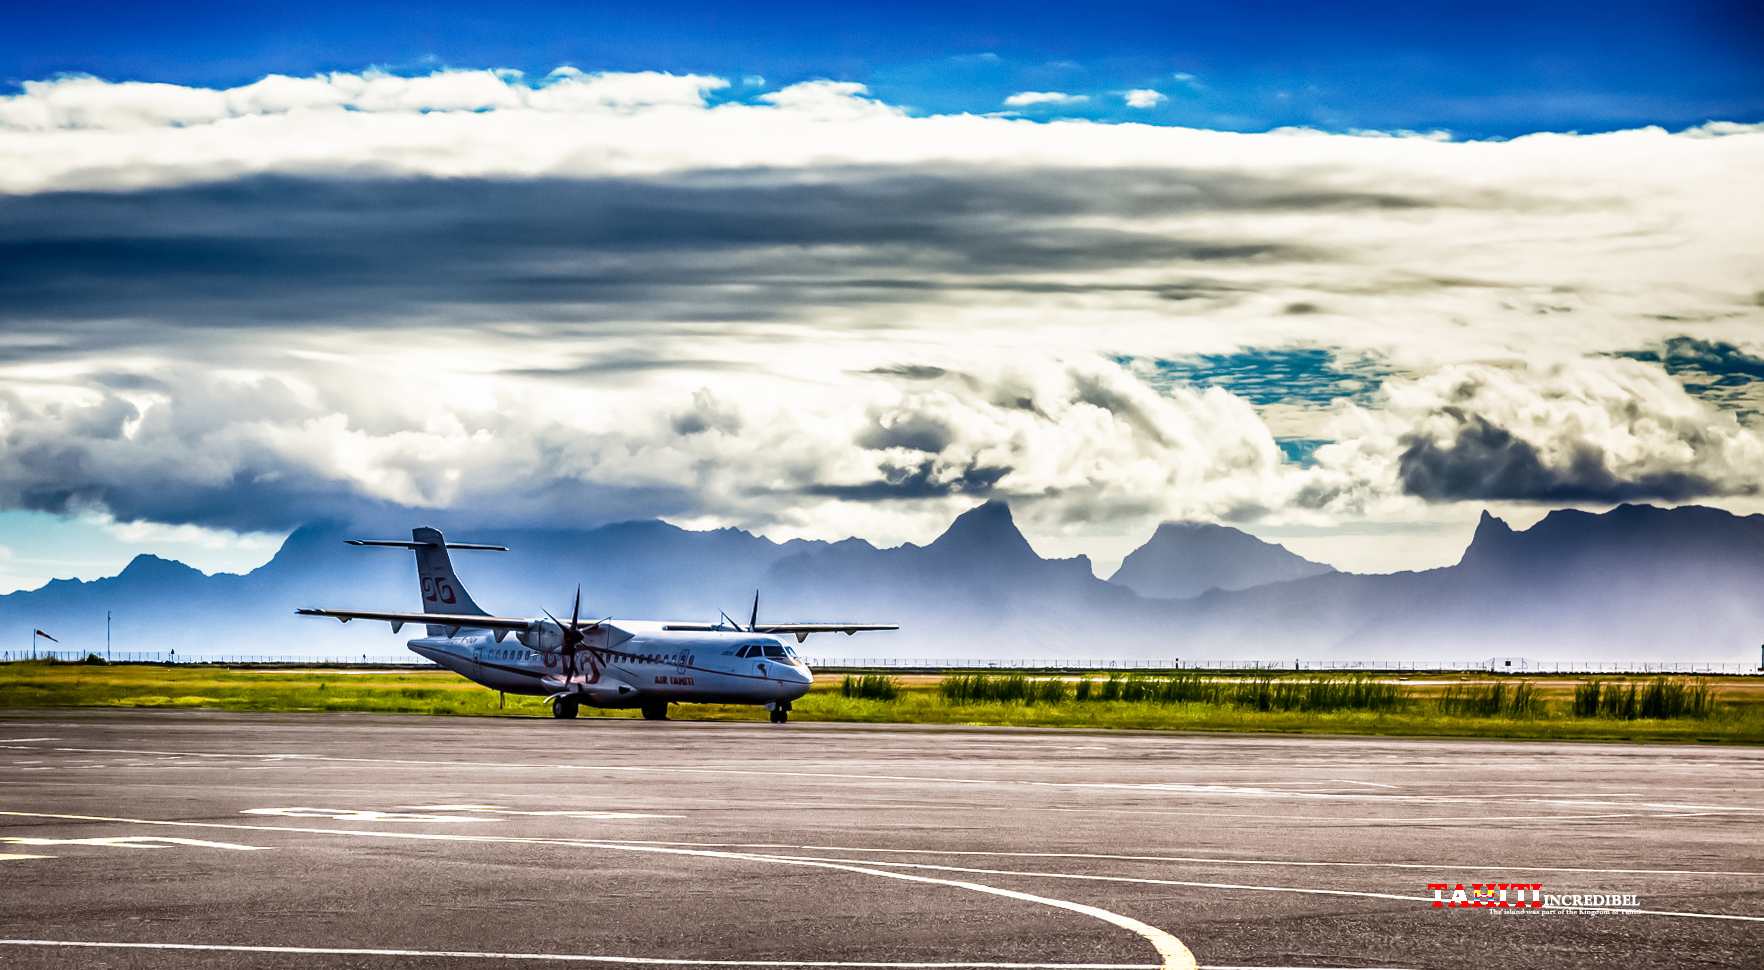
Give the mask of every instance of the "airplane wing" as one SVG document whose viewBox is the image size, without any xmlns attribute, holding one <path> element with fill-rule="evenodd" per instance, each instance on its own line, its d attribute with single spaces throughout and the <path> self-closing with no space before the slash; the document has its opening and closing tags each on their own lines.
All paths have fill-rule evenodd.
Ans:
<svg viewBox="0 0 1764 970">
<path fill-rule="evenodd" d="M 489 629 L 497 631 L 498 640 L 509 631 L 530 631 L 538 621 L 527 619 L 493 617 L 459 614 L 447 614 L 309 609 L 297 609 L 299 615 L 334 617 L 345 624 L 354 618 L 389 622 L 395 634 L 408 622 L 448 627 L 448 636 L 455 636 L 459 629 Z"/>
<path fill-rule="evenodd" d="M 796 636 L 799 643 L 803 642 L 810 633 L 841 632 L 852 635 L 857 632 L 895 630 L 899 629 L 898 625 L 883 624 L 826 623 L 810 624 L 769 624 L 754 626 L 749 632 L 764 634 L 788 634 Z M 670 631 L 734 631 L 741 632 L 739 626 L 732 626 L 728 623 L 715 624 L 709 623 L 667 623 L 663 628 Z"/>
<path fill-rule="evenodd" d="M 809 634 L 824 632 L 842 632 L 849 636 L 858 632 L 895 630 L 899 629 L 898 625 L 890 624 L 775 624 L 755 627 L 755 632 L 793 634 L 799 643 L 804 642 Z"/>
</svg>

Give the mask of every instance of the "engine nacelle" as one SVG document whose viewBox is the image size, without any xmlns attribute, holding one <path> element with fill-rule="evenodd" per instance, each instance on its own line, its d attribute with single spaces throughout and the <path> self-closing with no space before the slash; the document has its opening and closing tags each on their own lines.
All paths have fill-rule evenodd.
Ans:
<svg viewBox="0 0 1764 970">
<path fill-rule="evenodd" d="M 547 689 L 559 694 L 565 694 L 591 706 L 605 708 L 620 708 L 636 706 L 638 690 L 616 679 L 604 676 L 590 684 L 586 677 L 579 675 L 569 678 L 558 675 L 544 677 L 541 682 Z"/>
<path fill-rule="evenodd" d="M 517 633 L 517 638 L 522 645 L 540 652 L 554 652 L 562 648 L 564 637 L 564 630 L 559 624 L 549 619 L 538 622 L 533 628 Z"/>
</svg>

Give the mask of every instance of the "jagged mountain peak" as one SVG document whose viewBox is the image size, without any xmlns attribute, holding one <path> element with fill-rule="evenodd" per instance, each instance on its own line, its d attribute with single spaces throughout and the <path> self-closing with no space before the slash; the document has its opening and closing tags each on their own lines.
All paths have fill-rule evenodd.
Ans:
<svg viewBox="0 0 1764 970">
<path fill-rule="evenodd" d="M 957 517 L 942 535 L 925 548 L 934 553 L 964 552 L 1006 557 L 1014 560 L 1039 559 L 1014 522 L 1008 503 L 1002 500 L 994 499 L 963 513 Z"/>
<path fill-rule="evenodd" d="M 1332 567 L 1307 560 L 1284 548 L 1228 526 L 1196 522 L 1163 522 L 1149 540 L 1125 559 L 1109 582 L 1134 590 L 1142 596 L 1164 599 L 1186 599 L 1216 588 L 1232 592 L 1274 582 L 1301 579 L 1334 571 Z"/>
<path fill-rule="evenodd" d="M 120 580 L 135 582 L 147 581 L 154 582 L 204 576 L 201 571 L 180 561 L 165 559 L 153 554 L 139 554 L 132 559 L 116 578 Z"/>
</svg>

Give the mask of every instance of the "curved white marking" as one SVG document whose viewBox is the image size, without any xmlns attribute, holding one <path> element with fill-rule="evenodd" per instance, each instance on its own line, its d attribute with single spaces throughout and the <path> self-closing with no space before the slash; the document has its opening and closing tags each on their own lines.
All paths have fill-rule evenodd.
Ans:
<svg viewBox="0 0 1764 970">
<path fill-rule="evenodd" d="M 1191 952 L 1174 936 L 1158 928 L 1126 916 L 1088 905 L 968 882 L 891 872 L 848 863 L 859 860 L 818 860 L 756 854 L 630 846 L 625 847 L 632 850 L 664 852 L 836 869 L 909 881 L 945 885 L 1065 909 L 1102 920 L 1139 934 L 1151 943 L 1163 959 L 1161 967 L 1167 970 L 1196 970 L 1197 964 Z"/>
<path fill-rule="evenodd" d="M 1137 933 L 1152 944 L 1162 958 L 1161 970 L 1198 970 L 1193 954 L 1174 936 L 1158 928 L 1123 915 L 1082 904 L 966 882 L 892 872 L 839 862 L 797 859 L 759 854 L 574 840 L 323 829 L 286 826 L 263 826 L 88 816 L 68 814 L 0 811 L 0 816 L 37 817 L 172 826 L 294 832 L 305 834 L 342 835 L 418 840 L 562 845 L 764 862 L 844 870 L 906 881 L 939 884 L 1057 907 L 1097 918 Z"/>
<path fill-rule="evenodd" d="M 140 819 L 57 813 L 40 813 L 0 810 L 0 816 L 52 818 L 87 821 L 104 821 L 151 825 L 214 828 L 256 831 L 279 831 L 305 834 L 342 835 L 397 839 L 578 846 L 586 848 L 641 849 L 682 854 L 716 854 L 694 850 L 645 847 L 606 841 L 531 838 L 325 829 L 284 826 L 257 826 L 233 824 Z M 1415 900 L 1424 898 L 1344 891 L 1229 884 L 1176 883 L 1172 881 L 1065 874 L 1053 874 L 1066 878 L 1084 878 L 1111 881 L 1159 883 L 1252 891 L 1342 895 L 1361 895 L 1402 900 Z M 1764 922 L 1764 917 L 1753 916 L 1631 909 L 1611 909 L 1610 911 L 1630 914 L 1754 922 Z M 785 861 L 788 857 L 741 853 L 726 853 L 732 857 L 761 861 Z M 1009 892 L 973 885 L 966 888 L 1002 893 Z M 1030 873 L 1010 873 L 1018 875 L 1034 875 Z"/>
</svg>

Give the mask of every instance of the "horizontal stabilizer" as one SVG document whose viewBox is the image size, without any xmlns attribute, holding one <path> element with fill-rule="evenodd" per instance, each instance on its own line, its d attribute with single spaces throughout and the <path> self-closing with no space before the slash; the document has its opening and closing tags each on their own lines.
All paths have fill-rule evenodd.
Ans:
<svg viewBox="0 0 1764 970">
<path fill-rule="evenodd" d="M 355 546 L 394 547 L 411 549 L 433 547 L 439 543 L 402 540 L 345 540 L 347 544 Z M 497 545 L 444 542 L 439 544 L 448 549 L 482 550 L 495 551 L 509 551 L 507 547 Z"/>
<path fill-rule="evenodd" d="M 446 627 L 448 637 L 455 636 L 460 629 L 486 629 L 495 631 L 498 642 L 509 632 L 526 632 L 542 622 L 528 619 L 492 617 L 477 615 L 311 609 L 297 609 L 299 615 L 332 617 L 346 623 L 353 619 L 361 619 L 390 622 L 395 633 L 407 622 Z"/>
</svg>

